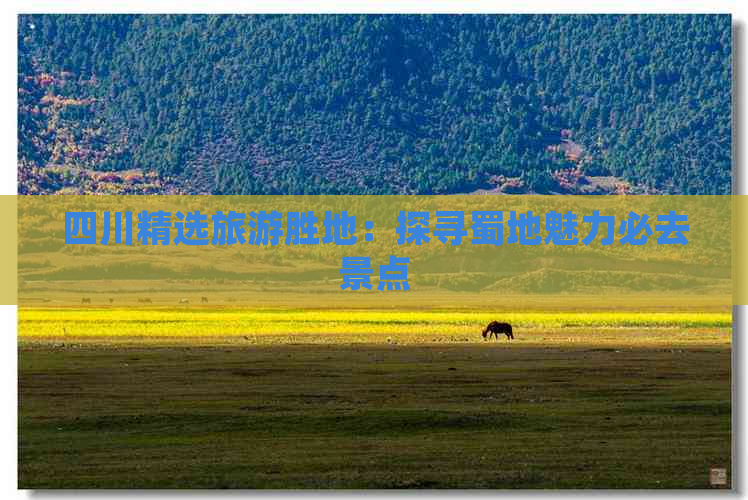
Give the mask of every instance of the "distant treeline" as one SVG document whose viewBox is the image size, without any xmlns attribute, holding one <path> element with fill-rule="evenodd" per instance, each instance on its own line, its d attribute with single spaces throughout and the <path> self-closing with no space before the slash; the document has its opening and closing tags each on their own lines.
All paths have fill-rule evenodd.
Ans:
<svg viewBox="0 0 748 500">
<path fill-rule="evenodd" d="M 589 15 L 295 15 L 271 16 L 145 15 L 20 15 L 19 20 L 19 164 L 36 167 L 64 163 L 95 170 L 143 169 L 177 181 L 185 192 L 248 194 L 456 193 L 505 184 L 523 192 L 553 192 L 558 189 L 558 171 L 573 171 L 585 176 L 613 176 L 649 192 L 722 195 L 731 191 L 731 23 L 729 15 L 639 16 Z"/>
</svg>

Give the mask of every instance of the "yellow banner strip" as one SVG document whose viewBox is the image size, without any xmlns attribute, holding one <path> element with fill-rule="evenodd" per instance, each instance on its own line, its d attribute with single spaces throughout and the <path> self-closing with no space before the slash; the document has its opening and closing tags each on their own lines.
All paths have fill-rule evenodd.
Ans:
<svg viewBox="0 0 748 500">
<path fill-rule="evenodd" d="M 17 196 L 13 195 L 2 195 L 0 198 L 0 230 L 4 234 L 0 243 L 0 305 L 14 305 L 18 303 L 17 297 L 18 283 L 17 278 L 18 274 L 17 269 L 18 242 L 17 225 L 18 218 L 17 211 Z"/>
</svg>

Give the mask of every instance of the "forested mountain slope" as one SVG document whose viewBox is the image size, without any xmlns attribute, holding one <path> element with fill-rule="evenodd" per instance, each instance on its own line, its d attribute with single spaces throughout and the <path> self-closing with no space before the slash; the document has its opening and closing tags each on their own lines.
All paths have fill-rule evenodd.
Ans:
<svg viewBox="0 0 748 500">
<path fill-rule="evenodd" d="M 19 20 L 19 190 L 24 193 L 77 191 L 299 194 L 304 193 L 460 193 L 485 189 L 500 192 L 653 192 L 695 194 L 731 192 L 731 28 L 729 16 L 473 16 L 352 16 L 20 15 Z"/>
</svg>

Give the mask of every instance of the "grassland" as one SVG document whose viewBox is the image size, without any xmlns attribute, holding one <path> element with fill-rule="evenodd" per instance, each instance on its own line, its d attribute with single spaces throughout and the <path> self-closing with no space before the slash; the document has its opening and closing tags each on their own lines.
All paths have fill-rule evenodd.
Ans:
<svg viewBox="0 0 748 500">
<path fill-rule="evenodd" d="M 81 340 L 130 339 L 152 343 L 159 341 L 209 342 L 238 340 L 255 344 L 278 343 L 376 343 L 386 341 L 392 343 L 475 342 L 482 327 L 496 317 L 496 312 L 457 311 L 309 310 L 261 309 L 186 306 L 179 308 L 132 309 L 103 307 L 95 308 L 32 308 L 20 310 L 19 329 L 23 339 Z M 702 343 L 716 332 L 731 327 L 731 314 L 724 312 L 546 312 L 501 312 L 501 318 L 512 323 L 519 332 L 516 344 L 544 344 L 556 338 L 573 339 L 583 343 L 616 342 L 624 345 L 633 341 L 637 345 L 666 343 L 674 341 Z"/>
<path fill-rule="evenodd" d="M 490 315 L 463 311 L 323 311 L 191 308 L 129 310 L 112 308 L 20 309 L 19 323 L 19 486 L 23 488 L 151 487 L 266 488 L 707 488 L 709 467 L 731 467 L 731 316 L 723 312 L 514 313 L 501 315 L 515 324 L 516 341 L 482 342 L 478 330 Z"/>
</svg>

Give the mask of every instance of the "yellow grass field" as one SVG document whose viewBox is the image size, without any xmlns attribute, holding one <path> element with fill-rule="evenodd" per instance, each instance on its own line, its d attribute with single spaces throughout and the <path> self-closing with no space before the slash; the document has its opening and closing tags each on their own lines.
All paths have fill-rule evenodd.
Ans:
<svg viewBox="0 0 748 500">
<path fill-rule="evenodd" d="M 553 312 L 493 313 L 483 312 L 347 310 L 293 310 L 271 309 L 260 310 L 215 307 L 205 308 L 185 306 L 181 308 L 130 309 L 120 308 L 30 308 L 20 310 L 19 329 L 21 341 L 70 338 L 96 340 L 128 339 L 149 342 L 165 340 L 203 343 L 223 339 L 255 343 L 397 343 L 468 342 L 480 340 L 480 331 L 485 324 L 497 318 L 511 323 L 517 333 L 515 343 L 530 344 L 552 341 L 569 341 L 586 343 L 611 342 L 650 344 L 666 342 L 699 343 L 725 340 L 724 330 L 731 327 L 731 314 L 720 312 Z"/>
</svg>

